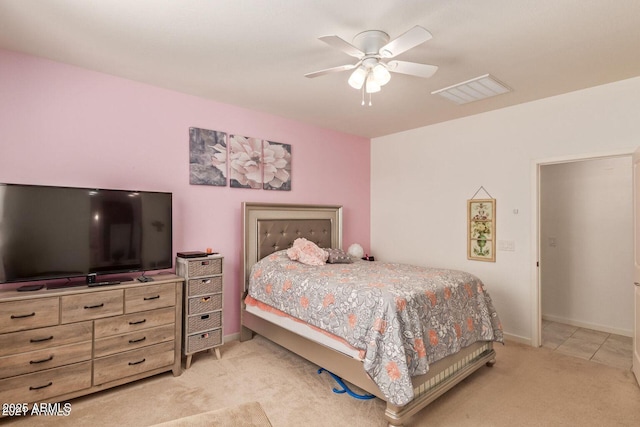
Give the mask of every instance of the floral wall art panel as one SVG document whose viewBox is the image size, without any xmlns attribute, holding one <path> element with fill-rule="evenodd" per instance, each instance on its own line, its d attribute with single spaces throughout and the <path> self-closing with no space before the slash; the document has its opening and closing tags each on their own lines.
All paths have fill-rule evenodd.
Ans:
<svg viewBox="0 0 640 427">
<path fill-rule="evenodd" d="M 190 168 L 190 184 L 200 185 L 227 186 L 227 156 L 226 133 L 212 130 L 197 128 L 189 128 Z"/>
<path fill-rule="evenodd" d="M 268 141 L 263 141 L 263 181 L 265 190 L 270 190 L 291 191 L 291 145 Z"/>
<path fill-rule="evenodd" d="M 236 135 L 230 135 L 229 140 L 228 154 L 230 186 L 234 188 L 242 188 L 261 189 L 263 181 L 262 152 L 262 139 L 252 138 Z"/>
<path fill-rule="evenodd" d="M 495 262 L 495 219 L 496 199 L 472 199 L 467 201 L 468 209 L 468 259 L 484 261 Z"/>
</svg>

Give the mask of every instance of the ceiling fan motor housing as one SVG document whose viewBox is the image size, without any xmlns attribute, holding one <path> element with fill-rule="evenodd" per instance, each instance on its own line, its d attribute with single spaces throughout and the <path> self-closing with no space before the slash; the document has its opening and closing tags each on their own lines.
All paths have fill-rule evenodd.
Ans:
<svg viewBox="0 0 640 427">
<path fill-rule="evenodd" d="M 389 35 L 383 31 L 375 30 L 369 30 L 357 34 L 353 39 L 353 44 L 368 56 L 373 55 L 380 57 L 380 49 L 388 43 L 390 39 Z"/>
</svg>

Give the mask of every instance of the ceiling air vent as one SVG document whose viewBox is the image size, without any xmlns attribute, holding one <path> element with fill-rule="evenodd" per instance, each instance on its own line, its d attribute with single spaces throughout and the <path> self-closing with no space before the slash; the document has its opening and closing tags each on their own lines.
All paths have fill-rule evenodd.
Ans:
<svg viewBox="0 0 640 427">
<path fill-rule="evenodd" d="M 512 91 L 512 90 L 488 74 L 487 74 L 441 89 L 431 92 L 432 96 L 436 94 L 441 96 L 460 105 L 498 95 Z"/>
</svg>

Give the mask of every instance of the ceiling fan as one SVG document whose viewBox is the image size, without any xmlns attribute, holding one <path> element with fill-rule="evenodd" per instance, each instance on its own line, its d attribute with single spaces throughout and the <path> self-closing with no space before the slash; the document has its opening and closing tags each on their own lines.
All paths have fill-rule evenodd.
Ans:
<svg viewBox="0 0 640 427">
<path fill-rule="evenodd" d="M 379 92 L 382 86 L 389 82 L 391 77 L 390 72 L 405 74 L 425 78 L 431 77 L 437 70 L 438 66 L 418 63 L 394 60 L 389 60 L 396 56 L 409 50 L 431 39 L 433 35 L 421 26 L 415 26 L 403 34 L 391 41 L 388 34 L 379 30 L 370 30 L 359 33 L 353 39 L 353 43 L 348 42 L 336 35 L 325 36 L 318 38 L 327 44 L 340 50 L 349 55 L 358 59 L 356 63 L 329 68 L 305 74 L 306 77 L 312 78 L 335 72 L 345 71 L 355 69 L 348 80 L 349 85 L 354 88 L 363 91 L 363 106 L 365 92 L 369 94 Z"/>
</svg>

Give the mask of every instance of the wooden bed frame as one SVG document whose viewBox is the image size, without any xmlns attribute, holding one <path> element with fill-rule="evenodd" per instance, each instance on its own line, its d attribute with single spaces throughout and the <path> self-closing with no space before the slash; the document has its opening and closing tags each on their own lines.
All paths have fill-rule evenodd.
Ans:
<svg viewBox="0 0 640 427">
<path fill-rule="evenodd" d="M 242 269 L 244 281 L 241 302 L 241 341 L 251 339 L 254 333 L 259 334 L 385 401 L 385 397 L 377 386 L 366 373 L 360 361 L 274 324 L 246 311 L 244 302 L 252 266 L 259 260 L 273 252 L 289 248 L 296 238 L 303 237 L 316 243 L 321 247 L 342 248 L 342 207 L 330 205 L 307 205 L 243 203 L 243 250 Z M 384 416 L 390 426 L 399 427 L 415 414 L 485 364 L 490 367 L 496 362 L 492 342 L 478 342 L 431 365 L 427 374 L 412 378 L 415 398 L 406 405 L 398 406 L 388 402 Z"/>
</svg>

